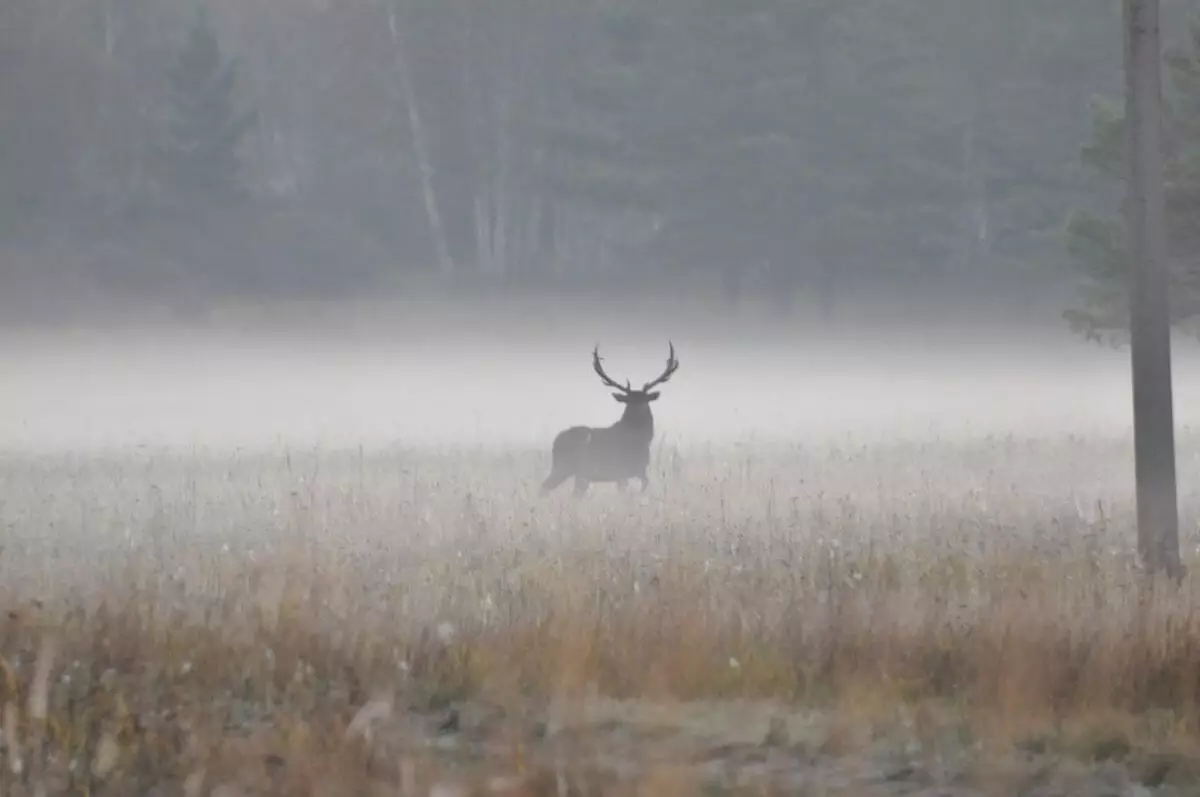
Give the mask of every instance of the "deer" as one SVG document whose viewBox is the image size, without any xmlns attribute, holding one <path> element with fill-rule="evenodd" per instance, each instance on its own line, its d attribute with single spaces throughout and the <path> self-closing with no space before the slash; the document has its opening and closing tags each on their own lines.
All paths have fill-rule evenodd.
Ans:
<svg viewBox="0 0 1200 797">
<path fill-rule="evenodd" d="M 569 478 L 574 477 L 574 492 L 577 497 L 586 493 L 591 483 L 616 483 L 619 490 L 625 491 L 631 478 L 639 478 L 643 493 L 649 485 L 647 470 L 650 458 L 650 445 L 654 436 L 654 421 L 650 406 L 661 394 L 653 389 L 667 382 L 679 367 L 671 341 L 665 370 L 657 378 L 644 384 L 641 389 L 633 389 L 628 379 L 623 386 L 604 371 L 597 344 L 593 351 L 593 368 L 605 386 L 617 390 L 611 396 L 625 407 L 616 424 L 605 427 L 572 426 L 558 433 L 553 441 L 551 472 L 541 485 L 541 495 L 548 494 Z"/>
</svg>

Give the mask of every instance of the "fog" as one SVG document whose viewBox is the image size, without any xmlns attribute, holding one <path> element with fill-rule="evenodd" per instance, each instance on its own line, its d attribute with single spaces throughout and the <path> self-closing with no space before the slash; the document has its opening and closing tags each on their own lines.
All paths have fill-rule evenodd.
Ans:
<svg viewBox="0 0 1200 797">
<path fill-rule="evenodd" d="M 235 2 L 22 0 L 0 8 L 0 351 L 0 445 L 10 448 L 349 446 L 545 446 L 560 427 L 612 423 L 620 411 L 590 369 L 589 350 L 600 341 L 614 376 L 640 383 L 657 374 L 671 338 L 683 364 L 654 409 L 663 443 L 917 439 L 988 435 L 1127 435 L 1130 425 L 1129 352 L 1085 344 L 1079 330 L 1124 331 L 1126 311 L 1119 147 L 1112 146 L 1122 104 L 1122 20 L 1119 3 L 970 0 L 613 4 L 603 3 Z M 1175 321 L 1192 321 L 1199 304 L 1192 206 L 1197 103 L 1180 102 L 1171 130 L 1182 138 L 1163 164 L 1174 190 L 1169 206 Z M 1197 0 L 1164 0 L 1164 88 L 1182 99 L 1194 92 L 1200 49 L 1186 34 Z M 336 322 L 227 323 L 231 306 L 251 317 L 307 301 L 309 309 L 370 301 L 390 323 L 363 325 L 352 311 Z M 1186 428 L 1196 403 L 1195 352 L 1180 342 L 1176 374 L 1178 420 Z"/>
<path fill-rule="evenodd" d="M 952 303 L 1005 299 L 1013 308 L 1054 291 L 1057 305 L 1112 325 L 1124 286 L 1099 242 L 1119 210 L 1120 192 L 1104 125 L 1121 98 L 1121 12 L 1116 3 L 970 0 L 621 4 L 507 0 L 485 4 L 354 1 L 305 3 L 145 0 L 83 4 L 69 0 L 19 0 L 0 13 L 0 318 L 66 324 L 83 308 L 108 301 L 172 305 L 183 318 L 229 302 L 322 301 L 376 297 L 526 295 L 705 297 L 734 304 L 749 298 L 782 315 L 813 301 L 827 318 L 839 317 L 848 294 L 938 293 Z M 204 353 L 205 362 L 221 366 L 184 394 L 217 390 L 214 401 L 276 402 L 239 369 L 254 358 Z M 1186 24 L 1197 12 L 1196 0 L 1164 0 L 1164 44 L 1195 57 Z M 1191 91 L 1185 59 L 1169 63 L 1163 82 L 1174 91 Z M 394 398 L 357 353 L 372 401 Z M 327 413 L 315 411 L 284 425 L 307 430 Z M 113 364 L 112 375 L 128 381 L 131 365 Z M 1169 158 L 1167 173 L 1192 174 Z"/>
<path fill-rule="evenodd" d="M 480 446 L 547 447 L 555 431 L 572 424 L 608 425 L 621 411 L 591 369 L 591 347 L 598 341 L 610 375 L 640 383 L 657 376 L 664 364 L 668 341 L 659 324 L 646 331 L 610 318 L 577 333 L 538 337 L 496 323 L 415 340 L 396 333 L 328 329 L 296 335 L 264 330 L 216 333 L 162 329 L 9 336 L 0 350 L 0 446 L 9 450 L 78 451 L 139 446 L 215 450 L 296 447 Z M 1131 427 L 1128 350 L 1086 344 L 1063 329 L 965 331 L 942 328 L 878 329 L 814 340 L 798 333 L 769 342 L 714 333 L 696 321 L 671 333 L 681 365 L 654 407 L 661 442 L 672 445 L 784 442 L 814 445 L 997 436 L 1128 435 Z M 1200 362 L 1186 342 L 1176 346 L 1176 408 L 1181 429 L 1196 421 L 1200 395 Z"/>
</svg>

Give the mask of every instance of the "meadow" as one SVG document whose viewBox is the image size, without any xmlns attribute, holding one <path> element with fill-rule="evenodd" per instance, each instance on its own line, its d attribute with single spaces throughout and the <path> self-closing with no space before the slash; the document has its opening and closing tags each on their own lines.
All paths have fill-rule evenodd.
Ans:
<svg viewBox="0 0 1200 797">
<path fill-rule="evenodd" d="M 288 442 L 259 445 L 32 445 L 38 417 L 12 426 L 0 457 L 0 623 L 4 793 L 275 794 L 1185 794 L 1200 784 L 1200 600 L 1191 577 L 1178 589 L 1143 579 L 1134 554 L 1130 437 L 1059 403 L 1019 428 L 983 411 L 997 428 L 955 428 L 953 406 L 983 408 L 979 393 L 946 400 L 947 379 L 922 389 L 943 397 L 936 407 L 894 380 L 891 405 L 944 411 L 942 428 L 921 415 L 899 433 L 868 435 L 828 427 L 823 435 L 722 427 L 723 437 L 690 424 L 682 377 L 656 410 L 664 420 L 648 491 L 536 494 L 549 460 L 542 437 L 569 413 L 533 413 L 514 439 L 480 439 L 473 426 L 444 441 Z M 1183 559 L 1196 570 L 1200 439 L 1185 428 L 1179 442 Z M 727 355 L 722 373 L 676 340 L 683 365 L 716 382 L 724 372 L 744 381 Z M 604 422 L 612 404 L 565 402 L 575 421 Z M 814 401 L 811 389 L 774 383 L 773 403 Z M 99 384 L 90 395 L 60 397 L 102 413 Z M 1042 396 L 1065 383 L 1030 380 L 1023 391 Z M 9 418 L 36 394 L 29 386 L 24 397 L 8 395 Z M 271 414 L 253 416 L 269 437 Z M 761 420 L 765 404 L 741 410 Z M 448 386 L 427 375 L 423 388 Z"/>
</svg>

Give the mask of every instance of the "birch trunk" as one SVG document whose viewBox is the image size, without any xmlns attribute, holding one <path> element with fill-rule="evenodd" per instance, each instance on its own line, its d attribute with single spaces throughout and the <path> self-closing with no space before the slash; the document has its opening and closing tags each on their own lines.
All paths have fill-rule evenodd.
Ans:
<svg viewBox="0 0 1200 797">
<path fill-rule="evenodd" d="M 111 59 L 114 53 L 116 40 L 116 25 L 113 6 L 113 0 L 104 0 L 103 10 L 104 22 L 105 52 L 106 57 Z"/>
<path fill-rule="evenodd" d="M 440 272 L 446 276 L 454 271 L 454 263 L 450 254 L 433 183 L 433 165 L 427 149 L 423 125 L 419 110 L 417 97 L 401 35 L 397 24 L 395 6 L 389 0 L 388 19 L 395 61 L 406 103 L 414 149 L 418 160 L 421 177 L 423 196 Z"/>
<path fill-rule="evenodd" d="M 525 224 L 520 245 L 519 256 L 527 274 L 540 272 L 541 268 L 540 258 L 541 254 L 540 249 L 542 214 L 542 199 L 535 198 L 529 203 L 529 207 L 524 216 Z"/>
<path fill-rule="evenodd" d="M 499 277 L 507 276 L 509 247 L 508 226 L 508 198 L 498 191 L 493 194 L 495 206 L 492 246 L 492 275 Z"/>
<path fill-rule="evenodd" d="M 503 277 L 507 274 L 510 213 L 511 158 L 512 154 L 510 130 L 511 89 L 507 88 L 502 89 L 497 116 L 497 161 L 496 176 L 491 193 L 493 208 L 493 228 L 491 261 L 492 273 L 496 276 Z"/>
<path fill-rule="evenodd" d="M 480 87 L 473 59 L 486 44 L 486 37 L 477 40 L 475 33 L 476 19 L 468 8 L 461 19 L 462 37 L 461 65 L 466 106 L 465 115 L 467 122 L 467 144 L 475 169 L 476 180 L 472 204 L 475 245 L 475 268 L 478 273 L 486 275 L 493 271 L 494 238 L 493 197 L 493 151 L 483 130 L 491 128 L 480 121 L 489 119 L 491 96 L 485 87 Z M 482 75 L 491 74 L 485 68 Z"/>
<path fill-rule="evenodd" d="M 489 273 L 491 269 L 492 247 L 492 228 L 489 203 L 485 194 L 481 192 L 476 194 L 474 202 L 474 210 L 476 253 L 476 267 L 483 274 Z"/>
</svg>

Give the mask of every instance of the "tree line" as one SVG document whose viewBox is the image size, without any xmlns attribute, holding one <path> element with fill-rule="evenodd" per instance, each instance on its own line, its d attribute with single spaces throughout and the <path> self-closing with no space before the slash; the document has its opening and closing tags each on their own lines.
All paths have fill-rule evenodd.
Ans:
<svg viewBox="0 0 1200 797">
<path fill-rule="evenodd" d="M 1103 327 L 1105 294 L 1116 282 L 1103 271 L 1104 215 L 1119 198 L 1108 141 L 1119 137 L 1119 108 L 1091 98 L 1121 96 L 1120 4 L 1080 0 L 759 0 L 502 0 L 206 0 L 9 0 L 0 10 L 0 237 L 7 269 L 33 279 L 56 270 L 121 289 L 327 296 L 425 277 L 471 286 L 565 284 L 590 290 L 664 282 L 713 285 L 731 298 L 754 290 L 785 305 L 799 292 L 814 295 L 831 311 L 845 286 L 952 280 L 972 273 L 1021 273 L 1033 282 L 1061 280 L 1075 262 L 1090 282 L 1073 322 Z M 1171 62 L 1182 120 L 1198 100 L 1185 36 Z M 1178 186 L 1172 202 L 1185 229 L 1191 193 Z M 1197 9 L 1194 0 L 1174 0 L 1168 20 Z M 1188 175 L 1190 154 L 1179 150 L 1171 168 Z"/>
</svg>

